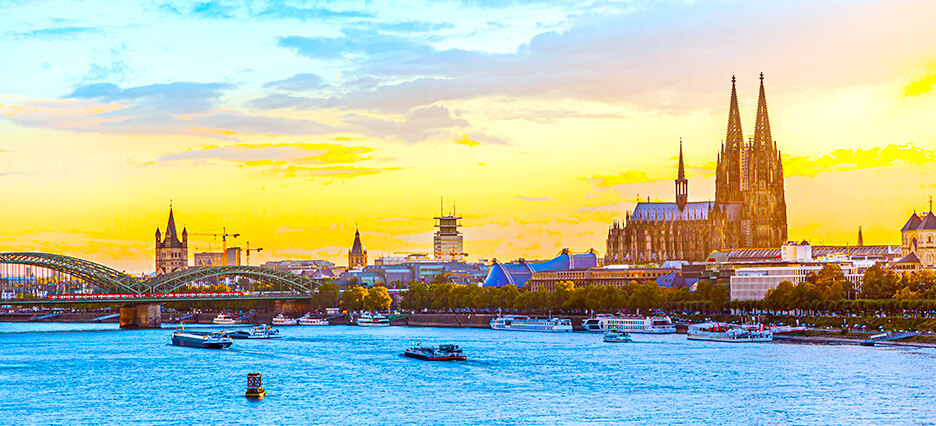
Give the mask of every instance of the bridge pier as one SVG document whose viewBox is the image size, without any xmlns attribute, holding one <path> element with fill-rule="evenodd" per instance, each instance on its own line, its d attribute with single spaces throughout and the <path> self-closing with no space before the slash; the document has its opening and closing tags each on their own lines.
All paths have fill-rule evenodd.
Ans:
<svg viewBox="0 0 936 426">
<path fill-rule="evenodd" d="M 121 307 L 120 312 L 120 328 L 125 329 L 156 328 L 161 328 L 161 304 L 155 303 L 149 303 L 145 304 L 128 304 Z"/>
</svg>

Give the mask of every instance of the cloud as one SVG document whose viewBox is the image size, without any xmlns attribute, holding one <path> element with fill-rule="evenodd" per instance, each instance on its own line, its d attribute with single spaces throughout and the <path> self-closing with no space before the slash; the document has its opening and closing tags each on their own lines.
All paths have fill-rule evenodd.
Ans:
<svg viewBox="0 0 936 426">
<path fill-rule="evenodd" d="M 324 82 L 318 75 L 310 73 L 300 73 L 286 79 L 269 82 L 263 85 L 264 88 L 269 88 L 288 91 L 302 91 L 320 88 L 324 86 Z"/>
<path fill-rule="evenodd" d="M 288 226 L 283 226 L 273 232 L 276 234 L 292 233 L 299 232 L 304 232 L 304 228 L 291 228 Z"/>
<path fill-rule="evenodd" d="M 240 144 L 221 147 L 210 147 L 167 154 L 158 157 L 155 162 L 219 160 L 239 163 L 250 166 L 275 165 L 287 164 L 293 162 L 308 164 L 339 164 L 352 163 L 371 159 L 374 148 L 363 146 L 350 146 L 327 143 L 290 143 L 288 144 Z"/>
<path fill-rule="evenodd" d="M 785 156 L 783 160 L 784 176 L 805 176 L 814 177 L 820 173 L 831 171 L 851 171 L 898 165 L 910 165 L 921 166 L 930 165 L 936 161 L 936 150 L 930 150 L 917 147 L 911 144 L 901 145 L 890 144 L 884 147 L 877 147 L 869 149 L 839 149 L 821 157 L 813 158 L 802 156 Z"/>
<path fill-rule="evenodd" d="M 464 145 L 471 147 L 473 147 L 481 145 L 481 143 L 477 141 L 470 139 L 469 139 L 467 135 L 462 135 L 462 137 L 454 140 L 454 143 Z"/>
<path fill-rule="evenodd" d="M 627 171 L 614 175 L 595 175 L 589 179 L 593 184 L 595 186 L 605 188 L 614 186 L 655 181 L 648 178 L 648 176 L 645 172 L 637 170 L 627 170 Z"/>
<path fill-rule="evenodd" d="M 366 55 L 368 61 L 388 60 L 392 63 L 402 59 L 413 60 L 416 56 L 431 53 L 434 49 L 422 43 L 406 37 L 380 32 L 370 28 L 357 28 L 347 27 L 341 30 L 342 35 L 338 37 L 309 37 L 292 35 L 278 37 L 277 42 L 278 46 L 292 50 L 297 54 L 312 59 L 332 59 L 339 58 L 349 55 Z"/>
<path fill-rule="evenodd" d="M 904 97 L 911 97 L 920 96 L 931 92 L 936 85 L 936 63 L 927 68 L 929 68 L 924 74 L 913 79 L 904 87 Z"/>
<path fill-rule="evenodd" d="M 452 117 L 448 109 L 440 106 L 429 106 L 414 109 L 398 120 L 371 117 L 367 116 L 352 116 L 347 119 L 348 123 L 356 127 L 360 132 L 375 137 L 400 140 L 409 143 L 419 142 L 432 138 L 445 136 L 449 135 L 451 128 L 463 128 L 468 126 L 468 121 Z"/>
<path fill-rule="evenodd" d="M 136 102 L 138 106 L 144 106 L 148 110 L 156 110 L 166 113 L 195 113 L 207 110 L 220 98 L 225 90 L 234 89 L 232 85 L 224 83 L 173 82 L 166 84 L 155 84 L 122 89 L 111 83 L 97 83 L 80 86 L 65 98 L 80 99 L 91 99 L 108 102 Z"/>
<path fill-rule="evenodd" d="M 219 147 L 208 147 L 163 155 L 145 165 L 186 161 L 202 162 L 211 161 L 225 163 L 256 170 L 263 174 L 286 178 L 327 178 L 329 182 L 339 179 L 346 179 L 397 170 L 402 168 L 377 165 L 362 165 L 373 159 L 374 148 L 363 146 L 349 146 L 326 143 L 294 143 L 290 144 L 242 144 Z"/>
<path fill-rule="evenodd" d="M 552 197 L 545 196 L 543 197 L 518 196 L 517 196 L 516 198 L 519 200 L 523 201 L 536 202 L 543 202 L 552 200 Z"/>
<path fill-rule="evenodd" d="M 169 3 L 164 3 L 159 6 L 160 10 L 167 13 L 182 16 L 188 16 L 203 19 L 230 19 L 235 16 L 236 8 L 235 6 L 218 1 L 205 1 L 187 5 L 177 5 Z"/>
<path fill-rule="evenodd" d="M 13 38 L 26 39 L 53 40 L 71 40 L 93 36 L 97 36 L 103 33 L 100 28 L 80 26 L 65 26 L 61 27 L 57 27 L 41 28 L 13 34 Z"/>
<path fill-rule="evenodd" d="M 263 18 L 296 19 L 306 21 L 312 20 L 316 21 L 343 18 L 368 18 L 373 17 L 373 14 L 364 11 L 350 10 L 340 10 L 318 7 L 303 8 L 290 6 L 278 3 L 272 5 L 253 16 Z"/>
<path fill-rule="evenodd" d="M 417 21 L 397 21 L 395 22 L 387 22 L 375 23 L 374 26 L 377 30 L 384 32 L 401 33 L 415 33 L 434 32 L 451 29 L 455 27 L 454 24 L 446 22 L 441 22 L 437 23 L 433 22 Z"/>
<path fill-rule="evenodd" d="M 110 81 L 121 81 L 128 77 L 130 69 L 126 61 L 126 46 L 122 44 L 108 50 L 106 59 L 95 63 L 92 63 L 88 72 L 79 80 L 84 84 L 93 82 Z"/>
</svg>

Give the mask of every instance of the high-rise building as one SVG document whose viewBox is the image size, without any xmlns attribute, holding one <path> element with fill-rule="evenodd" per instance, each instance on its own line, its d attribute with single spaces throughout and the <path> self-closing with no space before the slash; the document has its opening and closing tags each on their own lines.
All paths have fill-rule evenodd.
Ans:
<svg viewBox="0 0 936 426">
<path fill-rule="evenodd" d="M 657 262 L 668 260 L 703 261 L 713 250 L 756 247 L 769 248 L 779 247 L 787 240 L 787 223 L 783 173 L 780 153 L 771 136 L 763 76 L 761 72 L 754 136 L 748 143 L 744 143 L 734 77 L 732 83 L 726 138 L 717 157 L 715 201 L 688 202 L 688 181 L 685 176 L 681 139 L 680 143 L 676 187 L 676 203 L 638 202 L 634 210 L 626 214 L 623 226 L 616 220 L 608 233 L 606 264 L 624 263 Z"/>
<path fill-rule="evenodd" d="M 180 239 L 177 235 L 175 222 L 172 207 L 170 206 L 168 222 L 164 238 L 162 236 L 158 227 L 155 234 L 156 274 L 161 275 L 185 269 L 188 267 L 187 246 L 187 231 L 184 227 Z"/>
<path fill-rule="evenodd" d="M 445 262 L 463 262 L 468 254 L 464 252 L 463 241 L 463 236 L 457 227 L 461 226 L 460 220 L 463 218 L 456 215 L 454 208 L 450 214 L 446 215 L 440 208 L 440 216 L 434 217 L 435 221 L 434 227 L 438 228 L 433 237 L 434 257 L 436 261 Z"/>
<path fill-rule="evenodd" d="M 363 267 L 367 267 L 367 250 L 363 248 L 360 238 L 359 230 L 356 228 L 353 244 L 351 249 L 348 253 L 348 268 Z"/>
</svg>

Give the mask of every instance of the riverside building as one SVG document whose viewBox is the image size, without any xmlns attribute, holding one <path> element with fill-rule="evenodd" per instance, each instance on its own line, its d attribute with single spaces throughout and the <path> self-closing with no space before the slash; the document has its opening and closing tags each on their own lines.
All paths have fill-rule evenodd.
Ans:
<svg viewBox="0 0 936 426">
<path fill-rule="evenodd" d="M 468 254 L 464 252 L 463 241 L 463 235 L 458 229 L 461 225 L 460 221 L 463 217 L 457 216 L 453 207 L 452 213 L 447 215 L 440 211 L 440 216 L 434 217 L 436 222 L 434 227 L 438 228 L 434 235 L 433 240 L 434 257 L 437 262 L 463 262 Z"/>
</svg>

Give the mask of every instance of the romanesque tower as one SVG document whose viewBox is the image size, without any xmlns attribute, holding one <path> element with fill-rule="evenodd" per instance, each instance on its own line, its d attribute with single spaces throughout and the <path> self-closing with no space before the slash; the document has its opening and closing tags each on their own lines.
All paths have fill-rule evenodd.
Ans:
<svg viewBox="0 0 936 426">
<path fill-rule="evenodd" d="M 156 274 L 160 275 L 182 270 L 187 268 L 187 229 L 183 229 L 180 240 L 177 234 L 172 207 L 170 206 L 169 218 L 164 238 L 161 238 L 160 230 L 157 228 L 155 236 L 156 265 Z"/>
<path fill-rule="evenodd" d="M 780 153 L 771 135 L 764 85 L 764 76 L 761 72 L 757 113 L 753 138 L 742 163 L 744 172 L 743 179 L 743 187 L 742 242 L 744 247 L 780 247 L 787 239 L 787 227 L 783 172 Z"/>
</svg>

